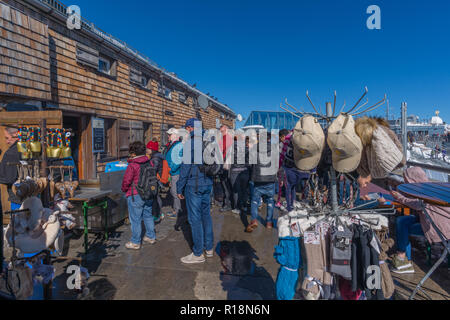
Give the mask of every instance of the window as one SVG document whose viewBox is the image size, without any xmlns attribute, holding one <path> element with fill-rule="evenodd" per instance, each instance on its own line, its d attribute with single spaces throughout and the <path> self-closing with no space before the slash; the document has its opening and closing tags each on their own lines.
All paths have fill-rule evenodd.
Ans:
<svg viewBox="0 0 450 320">
<path fill-rule="evenodd" d="M 98 70 L 98 71 L 103 73 L 106 74 L 111 75 L 111 61 L 108 59 L 104 57 L 99 57 Z"/>
<path fill-rule="evenodd" d="M 179 101 L 186 104 L 187 102 L 186 96 L 185 93 L 181 92 L 178 93 Z"/>
<path fill-rule="evenodd" d="M 134 83 L 134 84 L 138 85 L 143 88 L 148 89 L 148 86 L 150 78 L 149 76 L 144 74 L 140 71 L 136 69 L 132 68 L 130 68 L 130 82 Z"/>
<path fill-rule="evenodd" d="M 171 100 L 172 98 L 171 94 L 171 90 L 170 89 L 166 87 L 164 90 L 164 97 Z"/>
<path fill-rule="evenodd" d="M 99 67 L 99 52 L 96 50 L 84 45 L 80 43 L 77 43 L 76 50 L 76 59 L 78 63 L 86 65 L 92 67 L 96 69 Z"/>
</svg>

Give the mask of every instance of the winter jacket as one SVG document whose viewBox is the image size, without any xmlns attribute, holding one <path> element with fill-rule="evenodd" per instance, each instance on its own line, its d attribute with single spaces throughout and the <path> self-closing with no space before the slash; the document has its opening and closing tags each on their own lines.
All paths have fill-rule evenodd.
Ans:
<svg viewBox="0 0 450 320">
<path fill-rule="evenodd" d="M 378 118 L 372 118 L 364 117 L 356 120 L 355 125 L 355 130 L 360 138 L 363 145 L 362 157 L 359 165 L 357 169 L 358 174 L 363 177 L 372 176 L 372 178 L 384 178 L 391 172 L 398 168 L 404 167 L 406 163 L 406 158 L 403 154 L 403 147 L 396 135 L 389 127 L 389 124 L 382 119 Z"/>
<path fill-rule="evenodd" d="M 0 164 L 0 184 L 6 184 L 9 197 L 9 201 L 13 203 L 20 203 L 19 199 L 12 191 L 12 185 L 17 181 L 18 177 L 17 170 L 15 166 L 8 166 L 7 163 L 18 163 L 21 159 L 21 155 L 17 148 L 17 142 L 15 142 L 5 153 L 2 160 Z"/>
<path fill-rule="evenodd" d="M 180 171 L 181 161 L 182 163 L 183 150 L 183 146 L 181 142 L 177 141 L 168 146 L 167 150 L 165 153 L 165 160 L 167 161 L 170 168 L 170 174 L 171 176 L 175 176 L 179 175 Z"/>
<path fill-rule="evenodd" d="M 198 187 L 205 186 L 212 186 L 213 182 L 212 178 L 206 175 L 199 170 L 199 164 L 194 164 L 194 157 L 195 153 L 194 146 L 203 146 L 203 136 L 194 136 L 194 132 L 191 132 L 190 137 L 184 144 L 183 149 L 191 147 L 191 160 L 190 164 L 183 162 L 180 167 L 179 179 L 177 183 L 177 194 L 183 194 L 185 187 L 188 186 Z"/>
<path fill-rule="evenodd" d="M 236 140 L 234 143 L 234 156 L 233 163 L 231 166 L 231 171 L 243 171 L 250 168 L 249 161 L 249 150 L 247 146 L 243 145 L 242 146 L 242 142 L 238 143 Z"/>
<path fill-rule="evenodd" d="M 271 168 L 274 166 L 271 160 L 268 164 L 262 164 L 260 157 L 259 152 L 257 152 L 258 155 L 257 160 L 257 164 L 252 165 L 251 172 L 251 180 L 255 183 L 272 183 L 277 182 L 277 175 L 279 167 L 278 168 L 278 163 L 275 164 L 275 168 Z M 266 156 L 271 156 L 272 152 L 271 151 L 271 143 L 269 140 L 267 143 L 267 152 Z M 258 148 L 259 143 L 253 146 L 253 148 Z"/>
<path fill-rule="evenodd" d="M 137 195 L 138 193 L 135 186 L 138 184 L 140 172 L 140 165 L 150 161 L 148 157 L 144 155 L 145 156 L 139 156 L 128 160 L 128 166 L 125 172 L 121 188 L 122 192 L 126 193 L 126 198 L 133 195 Z M 132 183 L 134 185 L 132 188 Z"/>
<path fill-rule="evenodd" d="M 399 196 L 395 199 L 400 203 L 411 208 L 412 209 L 418 211 L 421 225 L 426 238 L 431 243 L 437 243 L 442 241 L 435 230 L 422 211 L 422 204 L 420 200 L 408 198 L 399 194 Z M 450 208 L 433 205 L 429 204 L 425 204 L 425 208 L 428 214 L 434 223 L 444 236 L 446 239 L 450 239 Z M 422 183 L 429 182 L 425 172 L 419 167 L 412 167 L 405 170 L 404 175 L 404 179 L 406 183 Z"/>
<path fill-rule="evenodd" d="M 163 162 L 164 158 L 162 154 L 158 152 L 155 152 L 151 154 L 150 160 L 156 169 L 158 174 L 161 175 L 162 173 L 163 166 Z"/>
</svg>

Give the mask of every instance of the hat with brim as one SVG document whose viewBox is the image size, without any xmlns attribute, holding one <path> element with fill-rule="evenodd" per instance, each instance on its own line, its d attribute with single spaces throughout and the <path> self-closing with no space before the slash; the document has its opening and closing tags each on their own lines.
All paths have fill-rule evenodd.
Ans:
<svg viewBox="0 0 450 320">
<path fill-rule="evenodd" d="M 317 167 L 321 158 L 325 143 L 325 136 L 322 128 L 315 117 L 311 116 L 306 116 L 299 120 L 295 127 L 294 132 L 292 137 L 294 153 L 294 161 L 298 169 L 302 171 L 309 171 Z"/>
<path fill-rule="evenodd" d="M 345 173 L 349 173 L 357 169 L 361 159 L 363 147 L 361 140 L 355 131 L 355 124 L 352 116 L 350 115 L 340 114 L 333 122 L 328 129 L 328 136 L 327 141 L 332 153 L 332 161 L 334 169 L 339 172 Z"/>
</svg>

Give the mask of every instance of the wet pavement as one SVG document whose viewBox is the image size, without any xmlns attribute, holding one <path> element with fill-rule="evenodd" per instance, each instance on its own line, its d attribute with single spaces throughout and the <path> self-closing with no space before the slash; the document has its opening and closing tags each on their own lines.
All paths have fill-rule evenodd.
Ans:
<svg viewBox="0 0 450 320">
<path fill-rule="evenodd" d="M 220 213 L 217 207 L 213 207 L 213 218 L 215 246 L 214 257 L 201 264 L 185 265 L 180 262 L 180 258 L 190 253 L 190 229 L 186 223 L 180 232 L 174 230 L 175 219 L 166 218 L 156 225 L 157 243 L 153 245 L 145 243 L 139 251 L 127 250 L 124 245 L 131 237 L 130 225 L 122 225 L 110 234 L 108 241 L 104 241 L 101 235 L 89 234 L 90 249 L 88 255 L 84 258 L 83 237 L 67 234 L 64 257 L 55 260 L 56 273 L 53 285 L 53 299 L 152 300 L 257 300 L 262 299 L 267 300 L 276 299 L 275 284 L 279 266 L 273 257 L 274 246 L 278 243 L 277 229 L 268 230 L 262 224 L 251 234 L 245 233 L 245 217 L 230 212 Z M 425 245 L 419 240 L 413 240 L 415 274 L 401 275 L 392 274 L 396 287 L 395 299 L 407 299 L 415 286 L 430 267 L 426 264 Z M 450 286 L 449 271 L 446 260 L 424 285 L 425 290 L 433 299 L 450 300 Z M 66 271 L 69 265 L 80 265 L 80 259 L 91 275 L 88 281 L 89 293 L 81 294 L 67 288 L 67 280 L 70 275 Z M 238 257 L 233 262 L 237 268 L 226 272 L 218 254 L 224 246 L 237 248 Z M 42 299 L 42 287 L 36 285 L 33 299 Z M 439 246 L 434 246 L 433 251 L 433 264 L 440 254 Z M 260 212 L 260 221 L 265 215 L 265 207 Z M 423 299 L 424 295 L 419 292 L 416 299 Z M 232 262 L 224 259 L 224 266 Z M 278 214 L 276 208 L 274 219 Z"/>
</svg>

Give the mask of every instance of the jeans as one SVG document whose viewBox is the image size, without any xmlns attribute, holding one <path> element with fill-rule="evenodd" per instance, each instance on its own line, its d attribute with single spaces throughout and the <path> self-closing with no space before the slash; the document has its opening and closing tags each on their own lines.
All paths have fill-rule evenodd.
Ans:
<svg viewBox="0 0 450 320">
<path fill-rule="evenodd" d="M 177 193 L 177 188 L 176 186 L 179 179 L 179 175 L 177 175 L 171 177 L 171 182 L 170 193 L 173 199 L 173 211 L 177 213 L 177 215 L 180 210 L 181 212 L 181 200 L 178 198 Z"/>
<path fill-rule="evenodd" d="M 398 252 L 405 252 L 409 260 L 411 260 L 411 244 L 409 240 L 409 234 L 420 236 L 424 236 L 424 234 L 418 217 L 413 215 L 408 216 L 403 216 L 397 217 L 396 222 L 397 247 Z"/>
<path fill-rule="evenodd" d="M 134 201 L 132 196 L 127 197 L 129 216 L 130 221 L 131 225 L 131 229 L 132 233 L 131 242 L 135 244 L 141 244 L 141 239 L 142 227 L 141 223 L 143 220 L 146 230 L 146 236 L 151 239 L 156 239 L 156 236 L 152 211 L 153 200 L 143 201 L 138 193 L 137 195 L 134 195 Z"/>
<path fill-rule="evenodd" d="M 243 210 L 247 205 L 248 192 L 249 176 L 249 172 L 247 169 L 242 171 L 231 171 L 230 179 L 231 181 L 233 193 L 233 208 L 236 209 Z"/>
<path fill-rule="evenodd" d="M 267 217 L 266 222 L 272 222 L 273 218 L 274 206 L 275 202 L 274 198 L 275 192 L 275 182 L 273 183 L 264 183 L 260 184 L 255 182 L 254 185 L 251 203 L 251 217 L 252 221 L 257 219 L 259 203 L 261 198 L 267 203 Z"/>
<path fill-rule="evenodd" d="M 295 168 L 292 168 L 284 167 L 285 172 L 286 176 L 286 194 L 287 210 L 291 212 L 294 208 L 293 207 L 294 200 L 296 199 L 296 188 L 299 183 L 304 179 L 308 179 L 310 174 L 302 172 Z"/>
<path fill-rule="evenodd" d="M 203 249 L 209 251 L 213 249 L 214 236 L 213 235 L 213 229 L 211 213 L 211 200 L 210 196 L 212 191 L 212 185 L 207 186 L 198 186 L 197 191 L 195 186 L 186 186 L 185 191 L 185 195 L 188 214 L 188 220 L 192 230 L 193 246 L 193 252 L 195 256 L 201 256 L 203 253 Z"/>
</svg>

